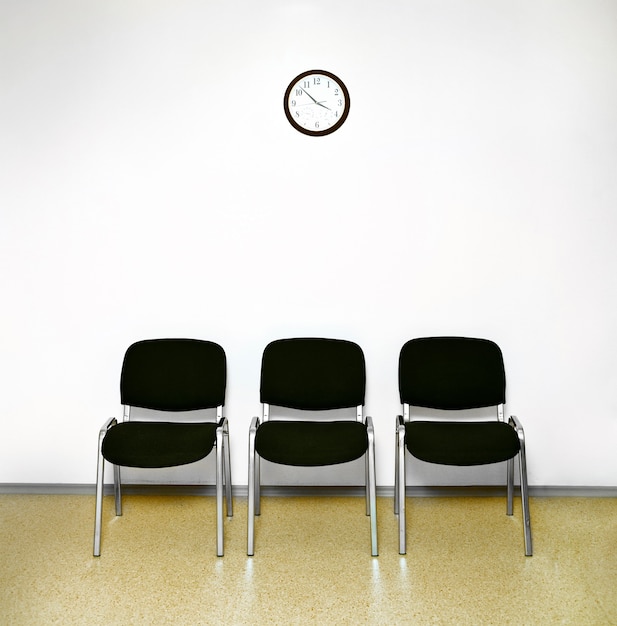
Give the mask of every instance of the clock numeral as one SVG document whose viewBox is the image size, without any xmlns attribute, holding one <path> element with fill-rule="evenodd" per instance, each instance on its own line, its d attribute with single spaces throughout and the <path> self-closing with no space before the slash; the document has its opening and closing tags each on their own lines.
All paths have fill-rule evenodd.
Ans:
<svg viewBox="0 0 617 626">
<path fill-rule="evenodd" d="M 301 96 L 303 92 L 301 88 L 297 88 L 295 91 L 295 95 L 297 96 Z"/>
<path fill-rule="evenodd" d="M 304 80 L 303 83 L 302 87 L 305 88 L 311 87 L 310 86 L 310 81 L 308 80 Z"/>
<path fill-rule="evenodd" d="M 339 88 L 335 88 L 334 93 L 335 96 L 338 96 L 339 94 Z"/>
<path fill-rule="evenodd" d="M 296 105 L 296 100 L 292 100 L 290 104 L 291 104 L 292 107 L 295 107 Z"/>
<path fill-rule="evenodd" d="M 316 85 L 320 85 L 321 83 L 321 77 L 314 77 L 314 84 Z"/>
<path fill-rule="evenodd" d="M 319 121 L 316 121 L 315 124 L 315 128 L 318 129 L 319 129 L 320 126 Z"/>
</svg>

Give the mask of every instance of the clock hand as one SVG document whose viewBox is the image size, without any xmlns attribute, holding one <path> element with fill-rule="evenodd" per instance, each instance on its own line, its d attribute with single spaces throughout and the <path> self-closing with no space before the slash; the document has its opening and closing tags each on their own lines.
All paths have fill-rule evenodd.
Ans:
<svg viewBox="0 0 617 626">
<path fill-rule="evenodd" d="M 316 104 L 318 104 L 314 97 L 302 87 L 302 91 L 307 95 L 308 95 L 311 100 Z"/>
<path fill-rule="evenodd" d="M 316 99 L 308 92 L 303 88 L 302 87 L 302 91 L 307 95 L 308 95 L 311 100 L 317 105 L 327 109 L 327 110 L 331 110 L 331 109 L 323 104 L 324 101 L 320 102 L 316 101 Z"/>
</svg>

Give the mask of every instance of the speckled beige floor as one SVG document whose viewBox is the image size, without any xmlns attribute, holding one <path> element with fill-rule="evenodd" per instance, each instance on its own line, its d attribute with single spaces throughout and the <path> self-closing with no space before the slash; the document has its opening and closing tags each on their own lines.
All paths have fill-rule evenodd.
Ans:
<svg viewBox="0 0 617 626">
<path fill-rule="evenodd" d="M 592 498 L 532 498 L 531 506 L 535 555 L 525 558 L 519 508 L 511 519 L 505 515 L 505 502 L 498 498 L 416 498 L 408 500 L 408 555 L 399 557 L 391 499 L 378 499 L 380 557 L 370 558 L 369 528 L 362 497 L 264 497 L 257 528 L 255 557 L 246 557 L 246 499 L 235 498 L 235 518 L 225 521 L 225 558 L 216 558 L 214 504 L 212 497 L 124 496 L 124 517 L 114 518 L 112 498 L 106 497 L 101 558 L 92 558 L 93 496 L 1 495 L 0 500 L 0 623 L 12 625 L 65 624 L 458 624 L 553 624 L 600 625 L 617 624 L 617 499 Z"/>
</svg>

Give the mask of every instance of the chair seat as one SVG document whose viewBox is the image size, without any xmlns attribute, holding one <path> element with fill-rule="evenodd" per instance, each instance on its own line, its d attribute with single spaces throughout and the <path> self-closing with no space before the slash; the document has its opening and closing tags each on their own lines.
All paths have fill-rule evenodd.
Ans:
<svg viewBox="0 0 617 626">
<path fill-rule="evenodd" d="M 105 436 L 102 448 L 102 453 L 105 459 L 113 464 L 130 467 L 151 468 L 171 467 L 191 463 L 202 459 L 210 453 L 215 443 L 218 424 L 213 422 L 207 423 L 145 422 L 136 421 L 120 423 L 110 429 Z"/>
<path fill-rule="evenodd" d="M 424 461 L 446 465 L 467 466 L 490 464 L 508 460 L 517 455 L 520 449 L 520 442 L 514 429 L 506 423 L 497 421 L 489 422 L 441 422 L 419 421 L 406 422 L 405 427 L 406 447 L 413 456 Z"/>
<path fill-rule="evenodd" d="M 256 433 L 255 448 L 258 454 L 266 460 L 281 464 L 295 466 L 324 466 L 353 461 L 364 455 L 368 447 L 368 436 L 365 424 L 355 421 L 331 421 L 327 422 L 311 421 L 266 421 L 260 425 Z"/>
</svg>

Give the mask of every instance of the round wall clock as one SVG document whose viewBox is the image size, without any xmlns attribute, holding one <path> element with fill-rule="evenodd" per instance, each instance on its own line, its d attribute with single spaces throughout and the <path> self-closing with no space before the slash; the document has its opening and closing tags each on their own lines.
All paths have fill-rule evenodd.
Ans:
<svg viewBox="0 0 617 626">
<path fill-rule="evenodd" d="M 292 126 L 302 133 L 313 136 L 321 136 L 329 134 L 337 130 L 345 121 L 348 115 L 350 107 L 349 92 L 341 80 L 332 73 L 322 70 L 311 70 L 302 73 L 292 80 L 285 93 L 284 100 L 284 108 L 286 116 Z"/>
</svg>

